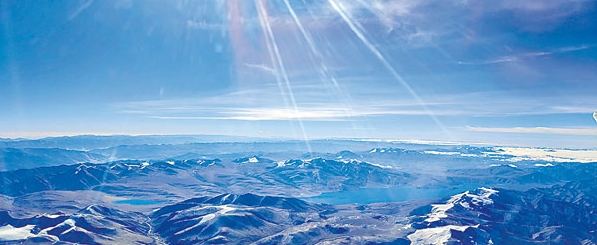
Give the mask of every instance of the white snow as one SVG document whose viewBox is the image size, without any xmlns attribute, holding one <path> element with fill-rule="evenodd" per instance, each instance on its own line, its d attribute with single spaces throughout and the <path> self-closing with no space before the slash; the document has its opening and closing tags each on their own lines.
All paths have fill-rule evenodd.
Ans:
<svg viewBox="0 0 597 245">
<path fill-rule="evenodd" d="M 217 216 L 224 215 L 229 212 L 236 210 L 238 209 L 227 205 L 223 205 L 221 206 L 205 206 L 200 208 L 199 210 L 210 209 L 214 209 L 212 208 L 218 209 L 218 211 L 214 213 L 210 213 L 200 217 L 201 219 L 199 222 L 182 230 L 176 232 L 175 234 L 178 235 L 182 234 L 195 228 L 202 225 L 211 220 L 217 217 Z M 229 193 L 227 196 L 223 197 L 222 201 L 223 200 L 227 199 L 230 195 Z"/>
<path fill-rule="evenodd" d="M 166 163 L 171 165 L 175 165 L 175 162 L 173 161 L 166 161 Z"/>
<path fill-rule="evenodd" d="M 438 221 L 442 218 L 447 218 L 446 211 L 454 207 L 454 203 L 458 201 L 464 195 L 468 194 L 468 190 L 466 192 L 452 196 L 447 202 L 446 204 L 432 204 L 432 210 L 427 219 L 424 220 L 427 222 L 433 222 Z"/>
<path fill-rule="evenodd" d="M 494 149 L 497 151 L 491 153 L 491 155 L 497 156 L 502 155 L 510 155 L 515 157 L 508 159 L 508 161 L 516 162 L 529 160 L 534 161 L 561 162 L 577 162 L 584 163 L 597 162 L 597 150 L 560 149 L 533 148 L 511 147 L 502 147 Z"/>
<path fill-rule="evenodd" d="M 282 167 L 286 166 L 285 163 L 285 161 L 278 161 L 277 163 L 277 167 Z"/>
<path fill-rule="evenodd" d="M 206 163 L 207 163 L 207 161 L 201 160 L 197 160 L 196 164 L 197 162 L 197 164 L 202 165 Z M 212 166 L 216 163 L 213 161 L 209 161 L 209 164 L 207 164 L 207 167 Z"/>
<path fill-rule="evenodd" d="M 43 216 L 53 219 L 60 217 L 60 215 L 54 215 L 45 213 L 41 215 Z"/>
<path fill-rule="evenodd" d="M 22 227 L 16 228 L 9 224 L 9 225 L 4 226 L 0 227 L 0 241 L 5 241 L 18 240 L 25 239 L 31 236 L 35 236 L 31 232 L 31 230 L 36 226 L 34 225 L 27 225 Z"/>
<path fill-rule="evenodd" d="M 437 245 L 442 244 L 446 244 L 451 237 L 451 230 L 455 230 L 457 231 L 464 232 L 468 228 L 472 227 L 474 228 L 478 228 L 478 225 L 474 226 L 465 226 L 447 225 L 447 226 L 431 228 L 417 230 L 416 232 L 407 236 L 413 245 L 424 244 L 424 245 L 431 244 Z"/>
<path fill-rule="evenodd" d="M 51 227 L 49 227 L 38 232 L 40 233 L 36 234 L 39 236 L 44 236 L 52 238 L 54 241 L 58 241 L 60 240 L 57 236 L 48 234 L 48 230 L 49 231 L 57 227 L 63 226 L 67 226 L 71 228 L 69 228 L 60 234 L 64 234 L 74 229 L 76 229 L 75 221 L 71 219 L 68 219 L 55 226 Z"/>
<path fill-rule="evenodd" d="M 449 155 L 447 156 L 453 155 L 457 155 L 465 157 L 479 157 L 483 155 L 480 155 L 472 154 L 457 152 L 448 152 L 440 151 L 426 150 L 428 151 L 423 151 L 423 153 L 433 155 Z"/>
<path fill-rule="evenodd" d="M 79 174 L 79 173 L 82 169 L 83 165 L 84 166 L 86 165 L 80 164 L 77 168 L 75 172 L 75 175 Z"/>
<path fill-rule="evenodd" d="M 71 227 L 61 233 L 61 235 L 70 232 L 74 230 L 78 232 L 82 232 L 90 234 L 90 232 L 82 228 L 76 226 L 76 222 L 71 218 L 70 218 L 55 226 L 56 227 L 65 226 Z M 48 231 L 54 228 L 54 227 L 49 227 L 39 232 L 38 235 L 42 235 L 51 237 L 55 240 L 59 241 L 59 238 L 55 236 L 47 234 Z M 75 218 L 80 215 L 74 215 L 70 216 Z M 86 209 L 89 210 L 89 207 Z"/>
<path fill-rule="evenodd" d="M 494 203 L 490 196 L 497 193 L 499 191 L 488 188 L 484 188 L 482 187 L 478 189 L 482 192 L 478 195 L 471 194 L 467 194 L 468 197 L 472 197 L 472 200 L 473 204 L 478 205 L 482 204 L 483 205 L 489 205 Z"/>
<path fill-rule="evenodd" d="M 460 156 L 467 157 L 479 157 L 479 155 L 475 154 L 470 154 L 460 153 Z M 483 156 L 482 154 L 481 156 Z"/>
<path fill-rule="evenodd" d="M 470 210 L 471 208 L 469 204 L 470 203 L 463 199 L 466 197 L 470 198 L 471 203 L 476 206 L 480 206 L 489 205 L 494 203 L 490 196 L 498 192 L 499 191 L 487 188 L 479 188 L 481 194 L 472 194 L 468 191 L 463 193 L 452 196 L 445 204 L 432 204 L 432 209 L 430 214 L 428 214 L 427 219 L 424 220 L 427 222 L 433 222 L 438 221 L 449 216 L 445 213 L 456 205 L 459 205 Z"/>
<path fill-rule="evenodd" d="M 255 157 L 252 157 L 248 159 L 248 162 L 252 163 L 256 163 L 260 161 Z"/>
<path fill-rule="evenodd" d="M 340 160 L 339 161 L 344 163 L 347 164 L 360 164 L 362 163 L 377 167 L 386 169 L 390 169 L 394 168 L 392 166 L 384 165 L 379 164 L 375 163 L 361 161 L 354 159 L 349 159 L 351 160 L 345 159 Z"/>
<path fill-rule="evenodd" d="M 210 241 L 214 241 L 220 239 L 227 239 L 227 237 L 225 236 L 219 235 L 214 237 L 213 237 L 208 240 Z"/>
<path fill-rule="evenodd" d="M 432 204 L 432 210 L 427 219 L 424 220 L 427 222 L 433 222 L 438 221 L 443 218 L 447 218 L 448 217 L 446 213 L 446 211 L 454 207 L 454 203 L 448 203 L 446 204 Z"/>
<path fill-rule="evenodd" d="M 458 152 L 444 152 L 436 151 L 432 151 L 428 150 L 430 151 L 424 151 L 425 154 L 442 155 L 460 155 L 460 153 Z"/>
<path fill-rule="evenodd" d="M 387 140 L 382 140 L 382 142 L 399 143 L 415 144 L 422 145 L 460 145 L 463 143 L 459 142 L 442 141 L 426 140 L 401 140 L 393 139 L 389 139 Z"/>
<path fill-rule="evenodd" d="M 200 225 L 218 216 L 223 215 L 224 215 L 229 212 L 232 211 L 236 210 L 236 208 L 231 207 L 227 205 L 222 205 L 224 206 L 213 206 L 220 209 L 220 210 L 215 213 L 204 215 L 201 220 L 197 225 Z"/>
<path fill-rule="evenodd" d="M 516 168 L 519 166 L 512 164 L 491 164 L 488 166 L 492 167 L 496 167 L 507 166 L 512 168 Z"/>
<path fill-rule="evenodd" d="M 70 226 L 70 228 L 62 232 L 61 234 L 65 234 L 76 228 L 76 224 L 75 224 L 74 220 L 70 219 L 68 219 L 66 220 L 60 224 L 56 226 L 56 227 L 64 225 L 69 226 Z"/>
<path fill-rule="evenodd" d="M 377 164 L 378 163 L 364 162 L 366 163 L 373 166 L 381 168 L 390 169 L 394 168 L 392 166 Z"/>
<path fill-rule="evenodd" d="M 546 163 L 548 164 L 534 164 L 534 166 L 539 167 L 549 167 L 556 166 L 550 163 Z"/>
<path fill-rule="evenodd" d="M 398 153 L 402 151 L 402 149 L 392 148 L 374 148 L 370 150 L 369 153 Z"/>
</svg>

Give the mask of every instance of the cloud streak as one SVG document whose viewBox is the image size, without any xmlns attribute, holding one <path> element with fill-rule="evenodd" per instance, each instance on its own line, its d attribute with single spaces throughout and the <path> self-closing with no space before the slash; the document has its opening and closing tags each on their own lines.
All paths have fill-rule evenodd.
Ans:
<svg viewBox="0 0 597 245">
<path fill-rule="evenodd" d="M 573 135 L 590 135 L 597 136 L 597 128 L 564 128 L 542 127 L 476 127 L 468 126 L 465 128 L 469 131 L 478 132 L 501 133 L 515 133 L 538 134 L 550 134 Z"/>
<path fill-rule="evenodd" d="M 457 63 L 461 65 L 488 65 L 504 63 L 523 62 L 528 59 L 538 57 L 545 56 L 549 56 L 557 54 L 578 51 L 592 48 L 594 45 L 580 45 L 582 46 L 577 46 L 563 47 L 549 51 L 541 51 L 521 53 L 513 55 L 508 55 L 489 60 L 472 62 L 468 61 L 458 61 Z"/>
<path fill-rule="evenodd" d="M 69 21 L 74 19 L 82 12 L 86 9 L 90 7 L 93 2 L 93 0 L 87 0 L 87 1 L 79 5 L 68 15 L 68 19 Z"/>
<path fill-rule="evenodd" d="M 364 97 L 357 96 L 352 98 L 359 103 L 351 103 L 331 97 L 325 92 L 309 86 L 303 86 L 297 93 L 297 107 L 284 107 L 283 98 L 274 88 L 245 90 L 218 96 L 180 99 L 127 102 L 114 105 L 113 109 L 120 113 L 140 115 L 158 119 L 171 120 L 244 120 L 248 121 L 271 120 L 339 121 L 361 120 L 372 117 L 385 116 L 425 116 L 432 112 L 434 116 L 447 117 L 501 117 L 535 115 L 592 113 L 592 108 L 587 107 L 586 103 L 592 99 L 579 97 L 569 103 L 549 104 L 527 98 L 520 98 L 514 99 L 502 93 L 480 93 L 437 96 L 425 98 L 424 105 L 428 110 L 411 100 L 396 98 L 392 99 L 382 95 L 368 95 Z M 483 99 L 488 97 L 496 99 L 489 101 Z M 379 98 L 371 101 L 371 96 Z"/>
</svg>

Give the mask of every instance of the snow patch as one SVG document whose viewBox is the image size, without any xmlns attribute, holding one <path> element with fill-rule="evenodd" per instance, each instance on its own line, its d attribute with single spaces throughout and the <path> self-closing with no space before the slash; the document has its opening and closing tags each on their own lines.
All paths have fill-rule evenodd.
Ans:
<svg viewBox="0 0 597 245">
<path fill-rule="evenodd" d="M 550 163 L 546 163 L 548 164 L 534 164 L 534 166 L 539 167 L 551 167 L 556 166 Z"/>
<path fill-rule="evenodd" d="M 377 164 L 378 163 L 364 162 L 367 164 L 377 167 L 386 169 L 390 169 L 394 168 L 392 166 Z"/>
<path fill-rule="evenodd" d="M 60 226 L 64 225 L 72 227 L 75 227 L 76 225 L 74 220 L 72 219 L 68 219 L 64 221 L 58 225 L 56 226 Z M 63 232 L 64 233 L 67 231 Z"/>
<path fill-rule="evenodd" d="M 424 151 L 425 154 L 442 155 L 460 155 L 460 153 L 458 152 L 448 152 L 432 151 Z"/>
<path fill-rule="evenodd" d="M 554 149 L 540 148 L 527 148 L 505 147 L 497 148 L 495 152 L 491 152 L 492 155 L 497 155 L 512 156 L 508 161 L 516 162 L 525 161 L 536 161 L 559 162 L 577 162 L 584 163 L 597 162 L 597 150 Z"/>
<path fill-rule="evenodd" d="M 492 167 L 496 167 L 507 166 L 513 168 L 518 168 L 518 166 L 513 164 L 491 164 L 488 166 Z"/>
<path fill-rule="evenodd" d="M 438 221 L 443 218 L 447 218 L 446 210 L 447 211 L 451 209 L 456 205 L 459 205 L 467 209 L 471 209 L 470 203 L 476 206 L 481 206 L 490 205 L 494 203 L 490 196 L 498 192 L 499 191 L 483 187 L 478 189 L 479 194 L 473 194 L 468 191 L 463 193 L 452 196 L 445 204 L 431 204 L 432 208 L 431 213 L 427 215 L 427 219 L 424 220 L 427 222 L 434 222 Z"/>
<path fill-rule="evenodd" d="M 30 230 L 34 229 L 35 225 L 27 225 L 22 227 L 16 228 L 9 224 L 8 225 L 0 227 L 0 241 L 7 241 L 22 240 L 35 235 Z"/>
<path fill-rule="evenodd" d="M 219 209 L 218 211 L 214 213 L 210 213 L 200 217 L 201 219 L 199 222 L 182 230 L 176 232 L 175 235 L 179 235 L 189 231 L 204 224 L 209 221 L 221 215 L 225 215 L 227 213 L 238 209 L 227 205 L 223 205 L 221 206 L 205 206 L 200 208 L 200 210 L 208 209 L 212 209 L 214 208 Z M 226 200 L 230 195 L 229 193 L 227 196 L 223 197 L 222 201 L 223 200 Z"/>
<path fill-rule="evenodd" d="M 248 159 L 248 162 L 251 163 L 258 163 L 259 161 L 256 157 L 252 157 Z"/>
<path fill-rule="evenodd" d="M 427 222 L 433 222 L 441 220 L 442 218 L 446 218 L 448 217 L 446 213 L 446 211 L 454 207 L 454 203 L 448 203 L 446 204 L 432 204 L 432 210 L 427 219 L 424 220 Z"/>
<path fill-rule="evenodd" d="M 399 153 L 403 151 L 402 149 L 396 148 L 373 148 L 373 149 L 368 152 L 371 153 Z"/>
<path fill-rule="evenodd" d="M 60 216 L 61 215 L 51 214 L 44 213 L 43 215 L 42 213 L 42 216 L 47 217 L 53 219 L 59 218 Z"/>
<path fill-rule="evenodd" d="M 175 162 L 173 161 L 166 161 L 166 163 L 171 165 L 175 165 Z"/>
<path fill-rule="evenodd" d="M 339 162 L 342 162 L 346 164 L 366 164 L 377 167 L 387 169 L 392 169 L 393 167 L 391 166 L 378 164 L 376 163 L 366 162 L 354 159 L 346 160 L 348 159 L 341 159 L 343 160 L 339 160 Z"/>
<path fill-rule="evenodd" d="M 201 220 L 197 225 L 199 225 L 203 224 L 208 221 L 211 220 L 216 217 L 222 215 L 224 215 L 229 212 L 236 210 L 236 208 L 231 207 L 227 205 L 222 205 L 224 206 L 215 206 L 216 208 L 220 208 L 220 210 L 215 213 L 204 215 Z"/>
<path fill-rule="evenodd" d="M 456 156 L 456 155 L 464 157 L 479 157 L 479 155 L 473 154 L 464 153 L 458 152 L 452 152 L 440 151 L 426 150 L 428 151 L 423 151 L 424 154 L 437 155 Z"/>
<path fill-rule="evenodd" d="M 405 140 L 391 139 L 387 139 L 389 140 L 384 140 L 380 142 L 399 143 L 415 144 L 422 145 L 460 145 L 463 143 L 459 142 L 442 141 L 426 140 Z"/>
<path fill-rule="evenodd" d="M 446 211 L 447 211 L 454 207 L 454 203 L 458 200 L 462 198 L 462 196 L 468 194 L 468 190 L 466 192 L 452 196 L 447 202 L 446 204 L 432 204 L 432 210 L 427 219 L 424 220 L 427 222 L 433 222 L 438 221 L 442 218 L 444 218 L 448 217 L 446 213 Z"/>
<path fill-rule="evenodd" d="M 467 194 L 467 196 L 472 198 L 472 203 L 478 206 L 478 205 L 482 204 L 483 205 L 489 205 L 494 203 L 490 196 L 497 193 L 499 191 L 488 188 L 481 187 L 480 189 L 479 187 L 480 193 L 479 195 L 469 194 Z"/>
<path fill-rule="evenodd" d="M 432 228 L 428 228 L 415 231 L 416 232 L 407 236 L 407 237 L 411 242 L 413 244 L 447 244 L 451 236 L 451 230 L 454 230 L 462 232 L 469 228 L 478 228 L 478 225 L 472 226 L 465 226 L 447 225 L 447 226 Z"/>
</svg>

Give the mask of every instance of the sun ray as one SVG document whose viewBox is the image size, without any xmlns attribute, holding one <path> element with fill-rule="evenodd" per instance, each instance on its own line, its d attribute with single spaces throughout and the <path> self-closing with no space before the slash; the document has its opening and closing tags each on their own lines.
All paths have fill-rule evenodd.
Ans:
<svg viewBox="0 0 597 245">
<path fill-rule="evenodd" d="M 426 106 L 424 102 L 417 93 L 413 89 L 410 85 L 396 70 L 388 61 L 382 53 L 369 41 L 364 32 L 362 27 L 357 23 L 353 22 L 344 9 L 336 0 L 328 0 L 331 6 L 338 14 L 348 26 L 351 30 L 359 39 L 378 59 L 381 63 L 391 74 L 395 79 L 395 80 L 399 82 L 415 100 L 417 104 L 419 104 L 448 137 L 452 138 L 451 134 L 440 121 L 430 109 Z"/>
<path fill-rule="evenodd" d="M 288 98 L 293 109 L 305 143 L 309 153 L 312 153 L 312 149 L 310 143 L 303 121 L 300 116 L 300 114 L 288 75 L 285 68 L 283 60 L 279 51 L 278 46 L 269 21 L 269 17 L 263 0 L 255 0 L 259 17 L 267 36 L 266 40 L 271 59 L 277 72 L 276 73 L 276 79 L 280 88 L 284 89 L 280 91 L 284 94 L 284 90 L 288 94 Z"/>
<path fill-rule="evenodd" d="M 354 114 L 351 101 L 350 94 L 343 92 L 335 76 L 329 73 L 323 57 L 322 56 L 321 52 L 315 43 L 311 34 L 304 26 L 294 10 L 288 0 L 283 0 L 287 8 L 299 30 L 302 36 L 307 43 L 310 51 L 312 55 L 311 57 L 313 62 L 316 67 L 319 76 L 321 81 L 323 81 L 326 87 L 331 89 L 333 95 L 337 96 L 342 103 L 345 115 L 348 118 L 353 118 Z M 357 128 L 358 127 L 354 124 L 354 120 L 348 120 L 353 128 Z"/>
</svg>

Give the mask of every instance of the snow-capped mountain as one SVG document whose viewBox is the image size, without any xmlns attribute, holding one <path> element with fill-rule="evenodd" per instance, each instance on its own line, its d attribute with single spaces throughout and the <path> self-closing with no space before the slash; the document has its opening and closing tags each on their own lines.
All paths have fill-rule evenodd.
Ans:
<svg viewBox="0 0 597 245">
<path fill-rule="evenodd" d="M 72 214 L 57 213 L 36 215 L 32 217 L 20 218 L 12 217 L 10 213 L 6 211 L 0 211 L 0 243 L 7 241 L 20 241 L 31 244 L 66 242 L 80 244 L 122 244 L 126 243 L 131 244 L 142 244 L 155 243 L 156 241 L 150 234 L 151 226 L 147 223 L 148 219 L 142 213 L 125 212 L 110 208 L 99 206 L 89 206 Z"/>
<path fill-rule="evenodd" d="M 597 239 L 595 235 L 597 224 L 597 217 L 594 213 L 597 207 L 597 188 L 595 180 L 571 182 L 549 188 L 532 189 L 525 192 L 502 189 L 481 188 L 455 195 L 451 197 L 443 203 L 433 204 L 412 212 L 418 216 L 412 226 L 418 230 L 407 237 L 415 244 L 565 244 L 597 244 Z"/>
<path fill-rule="evenodd" d="M 18 166 L 19 155 L 23 157 L 23 168 L 0 172 L 0 244 L 40 243 L 59 244 L 77 243 L 82 244 L 263 244 L 597 244 L 595 236 L 597 201 L 597 165 L 592 161 L 591 150 L 557 150 L 441 145 L 418 145 L 345 141 L 322 141 L 313 143 L 311 152 L 300 151 L 297 142 L 226 143 L 122 145 L 108 148 L 79 150 L 15 148 L 4 152 L 28 152 L 8 158 L 10 166 Z M 30 157 L 33 152 L 45 154 L 44 158 L 57 160 L 48 167 L 44 161 L 35 167 Z M 72 153 L 86 158 L 64 157 Z M 577 152 L 579 157 L 575 159 L 571 152 Z M 81 162 L 72 159 L 93 159 Z"/>
</svg>

